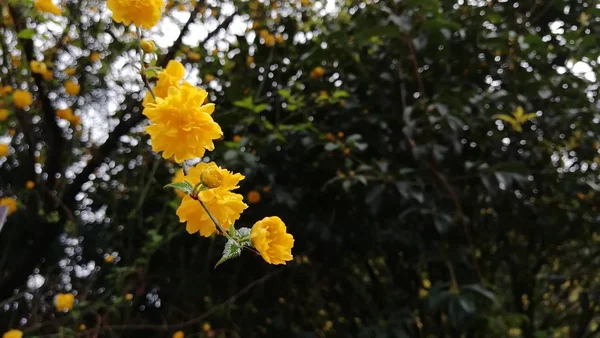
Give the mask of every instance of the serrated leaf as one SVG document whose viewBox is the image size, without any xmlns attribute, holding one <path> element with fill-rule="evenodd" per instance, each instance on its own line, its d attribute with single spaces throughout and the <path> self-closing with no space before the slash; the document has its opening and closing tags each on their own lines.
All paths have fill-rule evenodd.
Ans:
<svg viewBox="0 0 600 338">
<path fill-rule="evenodd" d="M 194 188 L 193 187 L 189 182 L 185 181 L 181 182 L 177 182 L 166 185 L 164 188 L 173 188 L 181 191 L 185 193 L 186 194 L 190 194 L 192 193 Z"/>
<path fill-rule="evenodd" d="M 239 237 L 246 237 L 250 236 L 251 230 L 252 229 L 247 227 L 243 227 L 239 229 L 238 229 L 236 233 Z"/>
<path fill-rule="evenodd" d="M 236 241 L 229 239 L 225 245 L 221 259 L 216 263 L 215 268 L 219 266 L 221 264 L 228 260 L 239 257 L 241 254 L 241 248 L 237 245 Z"/>
</svg>

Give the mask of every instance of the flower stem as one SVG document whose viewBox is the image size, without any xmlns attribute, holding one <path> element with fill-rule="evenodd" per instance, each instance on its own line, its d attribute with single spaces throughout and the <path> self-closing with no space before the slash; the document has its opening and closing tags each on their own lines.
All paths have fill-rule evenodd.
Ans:
<svg viewBox="0 0 600 338">
<path fill-rule="evenodd" d="M 226 237 L 230 240 L 234 240 L 237 244 L 237 241 L 233 238 L 231 236 L 219 223 L 204 203 L 199 197 L 198 201 L 209 216 L 209 217 L 213 222 L 216 226 L 224 235 Z"/>
</svg>

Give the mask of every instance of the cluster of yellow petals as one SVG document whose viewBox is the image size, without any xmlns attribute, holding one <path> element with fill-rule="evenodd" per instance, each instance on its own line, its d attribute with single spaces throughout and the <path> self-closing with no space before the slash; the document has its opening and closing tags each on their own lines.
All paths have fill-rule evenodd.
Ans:
<svg viewBox="0 0 600 338">
<path fill-rule="evenodd" d="M 245 177 L 238 173 L 234 174 L 228 170 L 218 167 L 214 162 L 208 163 L 201 162 L 189 170 L 188 176 L 183 176 L 181 181 L 185 180 L 195 186 L 202 179 L 207 180 L 205 172 L 214 172 L 209 175 L 210 179 L 214 179 L 215 173 L 218 172 L 219 179 L 221 184 L 217 187 L 202 191 L 198 193 L 198 200 L 202 201 L 221 226 L 227 229 L 238 219 L 243 211 L 248 207 L 243 201 L 243 196 L 232 192 L 232 190 L 237 189 L 239 182 Z M 198 232 L 204 237 L 208 237 L 217 231 L 216 226 L 204 209 L 200 206 L 198 201 L 189 196 L 185 196 L 182 201 L 176 213 L 182 223 L 187 222 L 186 230 L 191 234 Z"/>
<path fill-rule="evenodd" d="M 310 74 L 311 78 L 316 79 L 321 77 L 325 74 L 325 70 L 323 67 L 319 66 L 313 69 Z"/>
<path fill-rule="evenodd" d="M 74 302 L 75 298 L 73 294 L 69 293 L 61 293 L 57 295 L 56 294 L 55 302 L 55 306 L 58 312 L 65 312 L 71 310 L 73 307 Z"/>
<path fill-rule="evenodd" d="M 13 102 L 16 107 L 20 109 L 24 109 L 32 104 L 33 102 L 32 94 L 30 92 L 23 90 L 15 90 L 13 93 Z"/>
<path fill-rule="evenodd" d="M 272 217 L 267 217 L 256 223 L 252 228 L 250 236 L 252 245 L 256 248 L 267 263 L 276 265 L 283 264 L 293 259 L 291 252 L 291 250 L 294 244 L 294 239 L 292 235 L 287 233 L 287 229 L 284 223 L 279 217 L 274 216 Z"/>
<path fill-rule="evenodd" d="M 41 12 L 48 13 L 56 15 L 61 15 L 62 11 L 60 7 L 56 6 L 52 1 L 53 0 L 36 0 L 34 3 L 34 7 L 39 11 Z"/>
<path fill-rule="evenodd" d="M 161 17 L 164 4 L 164 0 L 107 0 L 107 8 L 112 11 L 114 21 L 128 25 L 133 24 L 138 27 L 145 29 L 151 28 L 157 24 Z"/>
<path fill-rule="evenodd" d="M 10 215 L 14 213 L 17 209 L 17 202 L 14 198 L 8 197 L 4 197 L 6 198 L 0 198 L 0 206 L 2 206 L 7 207 L 8 211 L 8 215 Z"/>
<path fill-rule="evenodd" d="M 0 122 L 4 121 L 8 119 L 9 114 L 7 109 L 0 108 Z"/>
<path fill-rule="evenodd" d="M 186 160 L 204 156 L 206 150 L 214 150 L 213 140 L 220 138 L 223 134 L 221 128 L 213 119 L 211 115 L 215 108 L 214 104 L 204 104 L 208 94 L 205 90 L 193 86 L 188 83 L 178 84 L 183 76 L 180 71 L 184 67 L 180 64 L 170 63 L 166 70 L 159 75 L 159 80 L 155 88 L 156 102 L 147 98 L 143 114 L 149 118 L 151 125 L 145 128 L 152 140 L 152 147 L 155 152 L 162 152 L 162 156 L 166 159 L 174 157 L 175 162 L 180 163 Z"/>
<path fill-rule="evenodd" d="M 73 96 L 77 96 L 80 92 L 80 85 L 75 82 L 71 80 L 67 80 L 64 85 L 66 91 L 69 95 Z"/>
<path fill-rule="evenodd" d="M 0 157 L 4 157 L 8 156 L 10 148 L 10 146 L 8 144 L 0 143 Z"/>
<path fill-rule="evenodd" d="M 74 114 L 72 109 L 71 108 L 67 108 L 65 109 L 60 109 L 56 110 L 56 116 L 61 119 L 68 121 L 71 125 L 76 126 L 80 125 L 80 116 Z"/>
<path fill-rule="evenodd" d="M 3 334 L 2 338 L 22 338 L 23 336 L 23 332 L 19 330 L 10 330 Z"/>
<path fill-rule="evenodd" d="M 177 61 L 170 61 L 164 70 L 160 72 L 157 76 L 158 79 L 156 85 L 153 89 L 153 92 L 156 98 L 167 98 L 169 87 L 180 87 L 184 76 L 185 76 L 185 70 L 184 65 Z M 146 107 L 150 103 L 155 103 L 151 93 L 148 92 L 145 97 L 143 102 L 143 106 Z"/>
</svg>

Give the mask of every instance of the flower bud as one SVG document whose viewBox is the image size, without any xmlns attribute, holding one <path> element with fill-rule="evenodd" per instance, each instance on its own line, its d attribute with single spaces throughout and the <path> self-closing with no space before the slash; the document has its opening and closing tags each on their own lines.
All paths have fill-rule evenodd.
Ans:
<svg viewBox="0 0 600 338">
<path fill-rule="evenodd" d="M 141 41 L 141 46 L 142 50 L 146 53 L 154 53 L 156 49 L 155 43 L 151 40 L 150 40 L 145 39 Z"/>
<path fill-rule="evenodd" d="M 201 178 L 203 185 L 209 188 L 216 188 L 222 185 L 223 180 L 223 176 L 219 169 L 216 167 L 210 167 L 203 171 Z"/>
</svg>

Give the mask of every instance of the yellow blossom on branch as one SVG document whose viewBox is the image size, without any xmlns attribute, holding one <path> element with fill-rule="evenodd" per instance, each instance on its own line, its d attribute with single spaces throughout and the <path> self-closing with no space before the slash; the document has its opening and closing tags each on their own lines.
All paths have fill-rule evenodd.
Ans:
<svg viewBox="0 0 600 338">
<path fill-rule="evenodd" d="M 73 308 L 74 300 L 75 299 L 73 294 L 69 293 L 61 293 L 56 296 L 55 301 L 55 306 L 58 312 L 65 312 L 70 310 Z"/>
<path fill-rule="evenodd" d="M 39 62 L 34 60 L 30 62 L 30 68 L 32 73 L 39 74 L 43 75 L 47 70 L 47 67 L 45 63 L 43 62 Z"/>
<path fill-rule="evenodd" d="M 31 93 L 27 91 L 23 90 L 15 90 L 13 93 L 13 101 L 15 106 L 20 109 L 24 109 L 29 106 L 33 103 L 33 99 Z"/>
<path fill-rule="evenodd" d="M 215 108 L 214 104 L 203 104 L 208 95 L 206 91 L 189 85 L 184 85 L 180 88 L 170 87 L 166 99 L 158 98 L 156 103 L 149 103 L 142 113 L 149 118 L 151 125 L 146 128 L 152 139 L 152 147 L 155 152 L 163 152 L 162 156 L 167 159 L 173 156 L 176 162 L 180 163 L 188 159 L 204 156 L 206 150 L 212 151 L 214 147 L 213 140 L 220 138 L 223 134 L 221 128 L 213 119 L 211 115 Z"/>
<path fill-rule="evenodd" d="M 161 17 L 164 4 L 164 0 L 107 0 L 107 8 L 112 11 L 114 21 L 128 25 L 132 24 L 143 29 L 147 29 L 151 28 L 157 24 Z"/>
<path fill-rule="evenodd" d="M 177 61 L 170 61 L 164 70 L 158 74 L 158 80 L 156 85 L 153 89 L 153 92 L 156 98 L 165 98 L 168 94 L 169 88 L 174 87 L 180 87 L 181 82 L 185 74 L 185 70 L 184 65 Z M 148 92 L 145 97 L 143 101 L 143 106 L 146 107 L 149 103 L 153 103 L 154 101 L 151 93 Z"/>
<path fill-rule="evenodd" d="M 200 191 L 197 197 L 199 201 L 202 201 L 221 226 L 227 228 L 234 223 L 248 206 L 243 201 L 243 196 L 232 192 L 232 190 L 237 189 L 239 182 L 245 177 L 238 173 L 234 174 L 225 169 L 219 167 L 214 163 L 201 163 L 190 169 L 188 175 L 185 180 L 194 185 L 198 184 L 205 171 L 212 172 L 219 172 L 221 177 L 221 183 L 218 187 L 206 190 Z M 197 200 L 188 195 L 184 197 L 176 213 L 182 223 L 187 222 L 186 230 L 191 234 L 198 232 L 203 236 L 209 237 L 217 230 L 216 226 Z"/>
<path fill-rule="evenodd" d="M 34 7 L 39 11 L 41 12 L 48 13 L 56 15 L 60 15 L 62 14 L 62 10 L 51 1 L 53 0 L 36 0 L 34 3 Z"/>
<path fill-rule="evenodd" d="M 72 96 L 77 96 L 80 92 L 80 86 L 76 83 L 70 80 L 69 80 L 65 82 L 64 86 L 67 93 Z"/>
<path fill-rule="evenodd" d="M 23 332 L 19 330 L 10 330 L 3 334 L 2 338 L 22 338 L 23 336 Z"/>
<path fill-rule="evenodd" d="M 294 239 L 292 235 L 287 233 L 287 229 L 282 220 L 278 217 L 274 216 L 275 217 L 267 217 L 262 220 L 257 222 L 252 228 L 250 236 L 252 245 L 257 249 L 265 261 L 270 264 L 286 264 L 286 261 L 289 261 L 293 259 L 291 252 L 294 244 Z"/>
<path fill-rule="evenodd" d="M 154 53 L 156 49 L 156 47 L 155 43 L 151 40 L 149 40 L 145 39 L 141 41 L 141 46 L 142 50 L 146 53 Z"/>
</svg>

